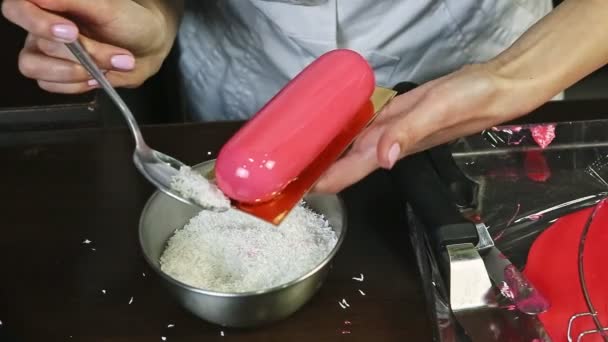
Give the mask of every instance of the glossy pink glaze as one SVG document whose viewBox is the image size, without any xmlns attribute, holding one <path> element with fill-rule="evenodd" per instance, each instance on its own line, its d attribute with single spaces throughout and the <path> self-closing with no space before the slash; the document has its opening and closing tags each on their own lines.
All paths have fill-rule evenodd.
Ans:
<svg viewBox="0 0 608 342">
<path fill-rule="evenodd" d="M 339 49 L 324 54 L 308 66 L 290 82 L 276 95 L 222 147 L 216 162 L 215 171 L 218 186 L 228 197 L 239 202 L 248 203 L 270 200 L 301 173 L 328 145 L 370 99 L 375 87 L 374 73 L 365 59 L 354 51 Z"/>
</svg>

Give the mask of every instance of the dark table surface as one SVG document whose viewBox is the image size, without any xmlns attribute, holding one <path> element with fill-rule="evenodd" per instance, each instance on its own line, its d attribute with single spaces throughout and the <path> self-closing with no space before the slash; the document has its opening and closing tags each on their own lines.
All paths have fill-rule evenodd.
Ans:
<svg viewBox="0 0 608 342">
<path fill-rule="evenodd" d="M 131 161 L 133 143 L 127 129 L 84 129 L 71 131 L 30 133 L 8 139 L 0 139 L 0 155 L 3 159 L 0 174 L 3 197 L 1 201 L 2 233 L 0 240 L 0 341 L 163 341 L 208 341 L 221 340 L 270 341 L 429 341 L 432 334 L 419 277 L 407 234 L 402 205 L 391 191 L 385 174 L 377 173 L 342 193 L 348 209 L 349 232 L 325 284 L 310 302 L 287 320 L 253 330 L 226 329 L 204 322 L 182 309 L 167 293 L 142 257 L 137 237 L 137 222 L 145 202 L 154 190 L 136 170 Z M 215 157 L 216 152 L 237 128 L 237 124 L 217 123 L 144 128 L 144 135 L 153 147 L 193 164 Z M 345 298 L 351 307 L 343 310 L 337 302 Z M 364 282 L 352 280 L 362 273 Z"/>
</svg>

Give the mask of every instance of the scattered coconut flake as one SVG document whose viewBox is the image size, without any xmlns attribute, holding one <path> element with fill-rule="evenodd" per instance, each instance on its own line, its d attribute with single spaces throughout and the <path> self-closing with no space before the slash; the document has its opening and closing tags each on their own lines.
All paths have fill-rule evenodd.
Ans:
<svg viewBox="0 0 608 342">
<path fill-rule="evenodd" d="M 351 279 L 361 282 L 365 281 L 364 280 L 364 275 L 362 274 L 360 274 L 360 277 L 354 277 Z"/>
<path fill-rule="evenodd" d="M 4 325 L 3 324 L 1 320 L 0 321 L 0 326 Z"/>
<path fill-rule="evenodd" d="M 223 338 L 225 336 L 224 331 L 221 331 L 220 334 Z"/>
<path fill-rule="evenodd" d="M 92 251 L 96 251 L 96 249 L 95 248 L 91 248 Z"/>
<path fill-rule="evenodd" d="M 347 330 L 342 330 L 341 333 L 344 334 L 351 334 L 351 331 Z"/>
<path fill-rule="evenodd" d="M 191 286 L 204 289 L 225 292 L 238 293 L 261 290 L 281 285 L 294 280 L 318 266 L 330 254 L 337 242 L 336 234 L 324 217 L 314 212 L 301 203 L 292 210 L 278 228 L 266 222 L 235 209 L 230 209 L 224 212 L 202 211 L 194 217 L 182 228 L 178 229 L 170 239 L 160 259 L 161 270 L 176 279 Z"/>
<path fill-rule="evenodd" d="M 351 325 L 352 323 L 350 321 L 346 320 L 344 322 L 345 325 Z"/>
<path fill-rule="evenodd" d="M 172 324 L 169 324 L 168 323 L 167 328 L 172 328 L 176 325 Z"/>
<path fill-rule="evenodd" d="M 129 304 L 129 305 L 133 303 L 134 299 L 134 297 L 131 297 L 128 304 Z"/>
<path fill-rule="evenodd" d="M 142 276 L 145 277 L 146 277 L 146 276 L 145 272 L 142 272 Z"/>
<path fill-rule="evenodd" d="M 85 244 L 89 244 L 93 241 L 91 241 L 87 239 L 86 239 L 81 243 Z"/>
<path fill-rule="evenodd" d="M 165 336 L 161 336 L 161 340 L 164 341 L 166 341 L 167 338 Z"/>
<path fill-rule="evenodd" d="M 204 207 L 210 207 L 222 210 L 226 210 L 230 208 L 230 201 L 221 191 L 216 185 L 212 183 L 199 173 L 186 166 L 182 166 L 177 174 L 171 179 L 171 188 L 179 193 L 184 197 L 187 198 Z"/>
<path fill-rule="evenodd" d="M 208 150 L 207 155 L 211 155 L 212 153 L 213 152 L 209 151 Z"/>
<path fill-rule="evenodd" d="M 346 307 L 341 301 L 339 302 L 338 302 L 340 306 L 342 309 L 346 309 Z"/>
<path fill-rule="evenodd" d="M 345 299 L 341 299 L 343 300 L 341 301 L 344 306 L 349 307 L 350 307 L 350 306 Z"/>
<path fill-rule="evenodd" d="M 106 294 L 106 290 L 104 289 L 103 289 L 100 291 L 104 294 Z"/>
<path fill-rule="evenodd" d="M 364 296 L 367 294 L 363 293 L 365 292 L 360 289 L 358 290 L 361 295 Z"/>
</svg>

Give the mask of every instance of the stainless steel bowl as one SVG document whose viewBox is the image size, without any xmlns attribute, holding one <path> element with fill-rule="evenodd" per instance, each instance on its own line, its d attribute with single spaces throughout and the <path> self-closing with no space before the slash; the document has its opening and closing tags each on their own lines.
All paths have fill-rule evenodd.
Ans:
<svg viewBox="0 0 608 342">
<path fill-rule="evenodd" d="M 184 284 L 161 271 L 159 261 L 168 240 L 177 229 L 182 227 L 199 212 L 193 207 L 176 200 L 158 191 L 151 196 L 142 212 L 139 225 L 139 237 L 144 256 L 151 267 L 160 275 L 160 279 L 182 306 L 197 316 L 207 321 L 224 326 L 233 327 L 252 327 L 284 319 L 302 307 L 320 288 L 328 273 L 331 261 L 343 242 L 346 231 L 346 217 L 343 202 L 335 195 L 326 195 L 316 194 L 308 195 L 304 198 L 310 208 L 325 216 L 338 236 L 337 244 L 328 256 L 314 269 L 295 280 L 276 287 L 256 292 L 238 293 L 227 293 L 197 288 Z M 192 167 L 205 174 L 212 170 L 214 163 L 214 159 Z"/>
</svg>

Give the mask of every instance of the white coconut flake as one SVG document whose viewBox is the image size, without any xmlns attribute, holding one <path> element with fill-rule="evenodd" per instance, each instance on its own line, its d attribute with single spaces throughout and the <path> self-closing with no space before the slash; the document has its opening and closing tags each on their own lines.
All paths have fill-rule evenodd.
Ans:
<svg viewBox="0 0 608 342">
<path fill-rule="evenodd" d="M 176 325 L 172 324 L 169 324 L 168 323 L 167 328 L 172 328 Z"/>
<path fill-rule="evenodd" d="M 223 338 L 225 335 L 224 331 L 221 331 L 220 334 Z"/>
<path fill-rule="evenodd" d="M 0 319 L 0 326 L 4 325 L 3 324 L 3 323 Z"/>
<path fill-rule="evenodd" d="M 134 299 L 134 297 L 131 297 L 128 304 L 131 305 L 133 303 Z"/>
<path fill-rule="evenodd" d="M 358 290 L 361 295 L 364 296 L 366 295 L 365 292 L 359 289 L 360 290 Z"/>
<path fill-rule="evenodd" d="M 104 289 L 103 289 L 100 291 L 104 294 L 106 294 L 106 290 Z"/>
<path fill-rule="evenodd" d="M 142 272 L 142 276 L 145 277 L 146 277 L 146 276 L 145 272 Z"/>
<path fill-rule="evenodd" d="M 351 306 L 347 303 L 346 299 L 342 299 L 341 303 L 346 307 L 350 307 Z"/>
<path fill-rule="evenodd" d="M 346 307 L 341 301 L 339 302 L 338 303 L 342 309 L 346 309 Z"/>
<path fill-rule="evenodd" d="M 85 244 L 89 244 L 93 241 L 91 241 L 87 239 L 86 239 L 81 243 Z"/>
<path fill-rule="evenodd" d="M 216 208 L 220 210 L 226 210 L 230 208 L 230 201 L 221 191 L 217 186 L 209 181 L 201 174 L 193 170 L 187 166 L 182 166 L 177 174 L 171 179 L 171 188 L 176 191 L 184 197 L 187 198 L 204 207 Z"/>
<path fill-rule="evenodd" d="M 161 336 L 161 340 L 164 341 L 166 341 L 167 338 L 165 336 Z"/>
<path fill-rule="evenodd" d="M 354 277 L 351 279 L 361 282 L 365 281 L 364 280 L 364 275 L 362 274 L 360 274 L 360 277 Z"/>
<path fill-rule="evenodd" d="M 302 203 L 293 209 L 281 224 L 277 227 L 240 211 L 233 209 L 220 213 L 209 211 L 202 211 L 171 237 L 160 259 L 161 269 L 170 276 L 193 287 L 222 292 L 239 293 L 266 289 L 284 284 L 296 279 L 312 270 L 322 262 L 334 248 L 337 242 L 336 234 L 324 217 L 307 208 Z"/>
</svg>

